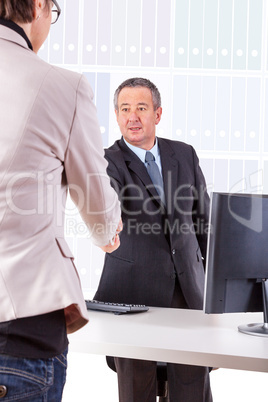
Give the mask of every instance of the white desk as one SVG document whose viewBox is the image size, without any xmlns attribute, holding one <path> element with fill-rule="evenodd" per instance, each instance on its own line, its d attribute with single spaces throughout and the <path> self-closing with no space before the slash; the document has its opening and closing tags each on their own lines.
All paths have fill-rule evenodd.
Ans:
<svg viewBox="0 0 268 402">
<path fill-rule="evenodd" d="M 160 308 L 151 307 L 148 312 L 136 314 L 116 315 L 110 313 L 91 311 L 89 313 L 90 322 L 85 327 L 73 334 L 69 335 L 70 347 L 70 352 L 78 352 L 134 358 L 216 367 L 268 372 L 268 338 L 247 335 L 238 332 L 237 325 L 263 321 L 262 313 L 240 314 L 206 315 L 202 311 Z"/>
</svg>

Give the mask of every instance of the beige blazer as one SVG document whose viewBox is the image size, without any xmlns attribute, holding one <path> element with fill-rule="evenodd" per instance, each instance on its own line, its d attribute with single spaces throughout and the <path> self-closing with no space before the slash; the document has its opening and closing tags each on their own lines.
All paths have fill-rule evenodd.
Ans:
<svg viewBox="0 0 268 402">
<path fill-rule="evenodd" d="M 19 34 L 4 26 L 0 26 L 0 203 L 0 322 L 37 315 L 64 308 L 66 315 L 67 329 L 69 333 L 78 329 L 88 321 L 86 309 L 78 275 L 73 261 L 73 257 L 64 238 L 64 221 L 66 196 L 68 190 L 79 210 L 83 219 L 89 228 L 91 239 L 97 245 L 107 245 L 114 235 L 120 218 L 120 208 L 117 195 L 110 186 L 106 170 L 107 164 L 103 156 L 102 141 L 91 89 L 85 77 L 80 74 L 49 65 L 28 48 L 26 42 Z"/>
</svg>

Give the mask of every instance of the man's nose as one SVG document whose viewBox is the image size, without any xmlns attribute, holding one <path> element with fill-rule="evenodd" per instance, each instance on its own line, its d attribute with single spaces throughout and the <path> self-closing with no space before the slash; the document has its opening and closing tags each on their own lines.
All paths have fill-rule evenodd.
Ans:
<svg viewBox="0 0 268 402">
<path fill-rule="evenodd" d="M 129 121 L 131 122 L 135 122 L 139 120 L 139 118 L 136 112 L 131 112 L 129 116 Z"/>
</svg>

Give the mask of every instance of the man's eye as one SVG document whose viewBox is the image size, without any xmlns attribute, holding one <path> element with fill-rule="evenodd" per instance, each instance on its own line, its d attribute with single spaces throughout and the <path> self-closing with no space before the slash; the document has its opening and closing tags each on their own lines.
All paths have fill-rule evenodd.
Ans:
<svg viewBox="0 0 268 402">
<path fill-rule="evenodd" d="M 140 107 L 139 110 L 142 111 L 146 110 L 145 107 Z"/>
</svg>

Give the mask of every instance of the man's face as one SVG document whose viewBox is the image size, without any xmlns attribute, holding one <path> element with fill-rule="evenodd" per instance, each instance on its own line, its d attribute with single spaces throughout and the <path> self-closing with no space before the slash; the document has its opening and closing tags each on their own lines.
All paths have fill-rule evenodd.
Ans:
<svg viewBox="0 0 268 402">
<path fill-rule="evenodd" d="M 124 139 L 129 143 L 140 148 L 147 150 L 151 149 L 154 145 L 155 139 L 155 129 L 161 118 L 162 110 L 161 106 L 155 110 L 154 109 L 151 91 L 146 87 L 136 87 L 132 88 L 126 87 L 120 91 L 118 98 L 118 111 L 116 110 L 117 121 Z"/>
</svg>

